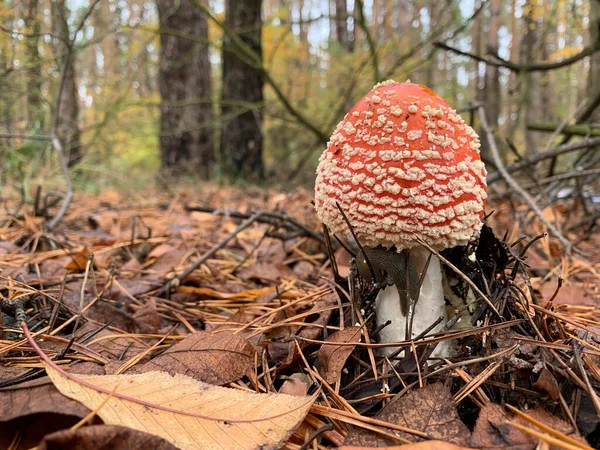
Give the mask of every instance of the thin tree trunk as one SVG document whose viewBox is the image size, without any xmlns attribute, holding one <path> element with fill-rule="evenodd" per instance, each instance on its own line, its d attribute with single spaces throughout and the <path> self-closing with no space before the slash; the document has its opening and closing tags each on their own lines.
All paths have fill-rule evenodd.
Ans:
<svg viewBox="0 0 600 450">
<path fill-rule="evenodd" d="M 79 105 L 77 92 L 76 73 L 74 63 L 75 57 L 72 51 L 70 57 L 65 61 L 65 56 L 68 52 L 68 43 L 70 38 L 67 17 L 66 0 L 51 1 L 52 28 L 54 36 L 53 45 L 54 57 L 58 68 L 64 79 L 62 81 L 63 87 L 59 110 L 54 112 L 58 117 L 58 123 L 57 134 L 63 145 L 69 166 L 73 165 L 80 161 L 83 155 L 80 139 L 80 131 L 78 125 Z M 57 88 L 57 94 L 60 87 L 60 79 Z"/>
<path fill-rule="evenodd" d="M 486 117 L 491 127 L 495 129 L 498 125 L 501 109 L 500 76 L 500 72 L 498 67 L 487 65 L 486 67 L 484 81 L 484 93 Z M 500 18 L 502 3 L 503 0 L 491 0 L 490 7 L 490 15 L 488 36 L 487 43 L 487 51 L 497 55 L 499 48 L 498 39 L 498 35 L 500 24 Z"/>
<path fill-rule="evenodd" d="M 256 66 L 260 63 L 254 60 L 251 66 L 247 58 L 235 39 L 225 35 L 223 44 L 222 103 L 221 155 L 226 175 L 235 179 L 241 178 L 259 181 L 264 180 L 264 171 L 262 157 L 263 138 L 262 134 L 263 78 L 261 68 Z M 255 54 L 262 64 L 262 50 L 261 33 L 262 29 L 261 8 L 261 0 L 246 0 L 242 2 L 235 0 L 226 0 L 226 22 L 227 28 L 237 33 L 237 38 Z"/>
<path fill-rule="evenodd" d="M 160 55 L 159 88 L 162 101 L 160 125 L 161 131 L 160 142 L 162 167 L 168 175 L 184 172 L 194 172 L 204 179 L 210 178 L 213 173 L 215 159 L 214 150 L 214 117 L 211 96 L 210 64 L 208 57 L 208 26 L 205 14 L 195 7 L 192 0 L 158 0 L 158 10 L 161 29 L 160 36 L 161 44 Z"/>
<path fill-rule="evenodd" d="M 522 104 L 525 109 L 524 114 L 525 149 L 526 155 L 534 154 L 538 149 L 541 133 L 527 129 L 526 124 L 536 122 L 539 118 L 539 112 L 541 108 L 539 82 L 539 73 L 534 72 L 523 74 L 523 89 L 521 93 Z M 520 48 L 520 59 L 523 63 L 537 59 L 536 50 L 538 44 L 540 29 L 539 24 L 534 15 L 535 2 L 528 0 L 525 4 L 523 14 L 523 36 Z"/>
<path fill-rule="evenodd" d="M 600 53 L 598 51 L 591 56 L 590 61 L 587 86 L 587 90 L 588 98 L 594 98 L 600 91 Z M 600 40 L 600 3 L 596 0 L 590 0 L 589 33 L 590 42 L 592 42 Z M 590 118 L 590 122 L 595 123 L 600 123 L 600 108 L 596 108 L 596 109 Z"/>
<path fill-rule="evenodd" d="M 337 37 L 337 41 L 339 45 L 347 51 L 350 51 L 350 43 L 349 39 L 347 19 L 348 19 L 348 13 L 346 0 L 335 0 L 336 23 Z"/>
<path fill-rule="evenodd" d="M 27 109 L 27 125 L 28 129 L 36 128 L 43 129 L 44 125 L 44 113 L 42 109 L 42 63 L 39 48 L 40 19 L 39 16 L 39 4 L 38 0 L 28 0 L 25 5 L 25 9 L 22 15 L 23 22 L 29 34 L 25 39 L 26 75 Z"/>
</svg>

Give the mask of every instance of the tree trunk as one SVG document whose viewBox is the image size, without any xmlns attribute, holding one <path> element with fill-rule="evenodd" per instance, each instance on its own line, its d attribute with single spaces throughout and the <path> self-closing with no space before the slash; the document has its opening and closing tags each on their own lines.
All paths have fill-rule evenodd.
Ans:
<svg viewBox="0 0 600 450">
<path fill-rule="evenodd" d="M 588 99 L 595 98 L 600 92 L 600 51 L 597 51 L 591 56 L 590 61 L 587 88 Z M 589 31 L 589 35 L 590 43 L 600 40 L 600 3 L 596 0 L 590 0 Z M 590 118 L 590 122 L 595 123 L 600 123 L 600 108 L 596 108 L 596 109 Z"/>
<path fill-rule="evenodd" d="M 262 157 L 263 138 L 262 133 L 263 79 L 262 70 L 262 50 L 261 33 L 262 29 L 261 8 L 261 0 L 226 0 L 226 24 L 228 29 L 236 33 L 235 38 L 227 35 L 223 39 L 222 101 L 221 112 L 222 116 L 221 143 L 221 153 L 223 165 L 226 175 L 233 178 L 241 178 L 259 181 L 264 180 L 264 171 Z"/>
<path fill-rule="evenodd" d="M 336 27 L 337 35 L 337 41 L 339 45 L 347 51 L 351 51 L 350 47 L 350 43 L 348 31 L 348 12 L 346 0 L 335 0 Z"/>
<path fill-rule="evenodd" d="M 83 155 L 80 139 L 80 131 L 78 125 L 79 106 L 77 90 L 76 75 L 74 64 L 75 56 L 72 51 L 69 58 L 65 58 L 68 52 L 69 32 L 67 16 L 66 0 L 51 1 L 52 29 L 54 35 L 53 48 L 56 64 L 62 76 L 62 94 L 59 109 L 53 112 L 58 118 L 57 136 L 61 141 L 70 167 L 80 161 Z M 60 89 L 61 80 L 59 79 L 57 87 L 57 95 Z"/>
<path fill-rule="evenodd" d="M 471 38 L 472 52 L 477 55 L 483 56 L 484 39 L 483 32 L 483 14 L 479 13 L 475 19 L 471 32 Z M 483 83 L 480 69 L 482 64 L 476 61 L 473 61 L 473 73 L 474 99 L 477 101 L 482 101 L 483 93 Z M 474 13 L 481 5 L 480 1 L 474 4 Z"/>
<path fill-rule="evenodd" d="M 500 72 L 498 67 L 487 65 L 486 67 L 484 81 L 484 96 L 486 115 L 487 120 L 491 127 L 495 129 L 498 125 L 501 109 L 500 76 Z M 500 25 L 500 17 L 502 4 L 502 0 L 491 0 L 490 7 L 490 17 L 487 44 L 487 51 L 498 55 L 499 46 L 498 41 L 498 33 Z"/>
<path fill-rule="evenodd" d="M 29 34 L 25 39 L 26 75 L 27 116 L 27 125 L 28 129 L 43 129 L 44 125 L 44 115 L 42 107 L 42 63 L 39 50 L 39 35 L 40 31 L 39 4 L 38 0 L 28 0 L 24 5 L 24 10 L 22 16 L 25 27 Z"/>
<path fill-rule="evenodd" d="M 96 38 L 101 40 L 101 45 L 103 60 L 103 71 L 105 78 L 109 76 L 108 85 L 115 82 L 114 76 L 121 74 L 120 65 L 120 49 L 117 35 L 114 31 L 114 23 L 118 19 L 117 12 L 111 9 L 111 3 L 116 3 L 109 0 L 101 0 L 94 12 L 93 16 L 94 32 Z"/>
<path fill-rule="evenodd" d="M 541 106 L 540 101 L 540 91 L 539 80 L 540 74 L 536 72 L 522 74 L 523 80 L 523 89 L 521 93 L 522 103 L 525 109 L 524 115 L 525 145 L 525 151 L 526 155 L 534 154 L 538 148 L 541 133 L 527 129 L 526 124 L 538 121 Z M 539 38 L 540 26 L 534 15 L 535 2 L 528 0 L 525 4 L 523 11 L 523 30 L 522 41 L 520 47 L 520 61 L 523 63 L 539 59 L 536 54 L 536 51 Z"/>
<path fill-rule="evenodd" d="M 160 40 L 161 44 L 160 54 L 159 87 L 162 102 L 160 125 L 161 132 L 160 141 L 162 169 L 169 175 L 186 172 L 194 172 L 204 179 L 210 178 L 213 172 L 215 159 L 214 150 L 214 119 L 211 95 L 210 63 L 208 56 L 208 26 L 206 16 L 194 6 L 192 0 L 158 0 L 159 19 L 161 26 Z"/>
</svg>

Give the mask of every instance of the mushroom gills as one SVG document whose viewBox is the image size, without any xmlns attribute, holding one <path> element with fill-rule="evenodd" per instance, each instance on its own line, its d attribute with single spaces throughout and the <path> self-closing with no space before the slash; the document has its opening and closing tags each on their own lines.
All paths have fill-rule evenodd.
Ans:
<svg viewBox="0 0 600 450">
<path fill-rule="evenodd" d="M 394 280 L 395 286 L 389 286 L 378 294 L 376 301 L 376 324 L 380 326 L 391 320 L 390 324 L 386 326 L 379 332 L 380 342 L 385 343 L 398 342 L 413 338 L 417 336 L 428 328 L 441 317 L 446 320 L 446 305 L 442 288 L 442 274 L 439 260 L 432 255 L 419 291 L 419 275 L 423 270 L 429 257 L 429 253 L 426 249 L 412 248 L 408 257 L 408 250 L 395 254 L 400 255 L 392 265 L 387 264 L 383 265 L 384 270 L 391 267 L 391 272 L 395 271 L 394 267 L 402 271 L 396 274 L 388 272 L 388 276 Z M 452 353 L 450 343 L 446 341 L 439 343 L 431 356 L 448 356 Z M 372 262 L 379 263 L 390 256 L 376 256 L 372 258 L 368 252 L 367 254 Z M 444 319 L 429 332 L 432 333 L 438 331 L 445 325 Z M 388 355 L 396 351 L 394 347 L 384 348 L 382 354 Z M 411 315 L 413 315 L 411 332 L 407 334 Z M 403 314 L 403 308 L 406 303 L 407 314 Z M 419 294 L 416 303 L 410 299 L 416 299 Z"/>
<path fill-rule="evenodd" d="M 376 281 L 382 281 L 386 275 L 396 288 L 398 296 L 401 314 L 408 317 L 409 312 L 417 298 L 419 291 L 419 276 L 415 267 L 410 260 L 410 255 L 408 250 L 403 250 L 399 252 L 394 248 L 382 248 L 384 247 L 371 248 L 365 247 L 363 250 L 368 261 L 363 261 L 363 265 L 368 267 L 361 270 L 361 275 L 366 276 L 362 272 L 369 270 L 368 266 L 369 262 L 375 273 Z"/>
</svg>

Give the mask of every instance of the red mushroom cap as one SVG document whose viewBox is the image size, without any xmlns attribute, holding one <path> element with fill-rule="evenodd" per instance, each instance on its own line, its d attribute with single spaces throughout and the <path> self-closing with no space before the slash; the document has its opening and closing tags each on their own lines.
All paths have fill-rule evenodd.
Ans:
<svg viewBox="0 0 600 450">
<path fill-rule="evenodd" d="M 379 84 L 356 104 L 338 125 L 320 159 L 315 188 L 315 203 L 318 217 L 334 234 L 349 237 L 350 232 L 337 207 L 336 201 L 345 212 L 361 244 L 372 247 L 381 245 L 385 247 L 410 248 L 417 245 L 417 238 L 423 239 L 437 250 L 465 244 L 480 232 L 486 197 L 486 171 L 479 154 L 480 143 L 477 134 L 463 120 L 449 104 L 426 87 L 408 82 L 400 83 L 390 80 Z"/>
</svg>

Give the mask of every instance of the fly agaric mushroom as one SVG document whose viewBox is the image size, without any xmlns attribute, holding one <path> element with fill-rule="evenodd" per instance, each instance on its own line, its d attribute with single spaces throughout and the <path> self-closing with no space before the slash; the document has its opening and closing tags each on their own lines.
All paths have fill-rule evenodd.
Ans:
<svg viewBox="0 0 600 450">
<path fill-rule="evenodd" d="M 385 273 L 393 285 L 380 292 L 376 301 L 376 315 L 378 327 L 391 320 L 380 332 L 380 341 L 388 343 L 412 338 L 431 326 L 440 317 L 446 317 L 440 261 L 432 255 L 419 292 L 415 290 L 430 253 L 418 243 L 421 239 L 436 251 L 466 244 L 480 233 L 486 198 L 486 170 L 480 158 L 478 136 L 446 101 L 424 86 L 408 82 L 400 83 L 390 80 L 378 84 L 354 106 L 336 128 L 320 160 L 315 187 L 315 205 L 318 217 L 334 234 L 350 239 L 351 232 L 337 205 L 343 210 L 372 267 L 379 273 Z M 411 335 L 406 336 L 413 313 Z"/>
</svg>

